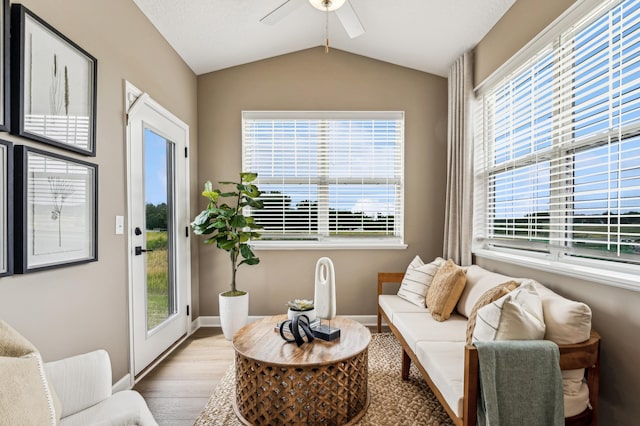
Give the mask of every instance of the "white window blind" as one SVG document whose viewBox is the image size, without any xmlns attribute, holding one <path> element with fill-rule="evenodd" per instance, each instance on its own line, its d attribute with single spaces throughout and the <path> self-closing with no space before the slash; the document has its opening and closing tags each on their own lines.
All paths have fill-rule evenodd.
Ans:
<svg viewBox="0 0 640 426">
<path fill-rule="evenodd" d="M 476 124 L 476 238 L 488 249 L 508 248 L 547 253 L 559 261 L 593 259 L 640 264 L 640 2 L 631 0 L 603 1 L 597 8 L 528 58 L 521 66 L 478 96 Z"/>
<path fill-rule="evenodd" d="M 263 194 L 264 208 L 250 213 L 263 228 L 261 240 L 280 241 L 309 241 L 338 243 L 350 243 L 357 239 L 373 244 L 377 241 L 403 243 L 403 166 L 404 114 L 400 112 L 298 112 L 244 111 L 243 116 L 243 171 L 258 173 L 257 183 Z"/>
</svg>

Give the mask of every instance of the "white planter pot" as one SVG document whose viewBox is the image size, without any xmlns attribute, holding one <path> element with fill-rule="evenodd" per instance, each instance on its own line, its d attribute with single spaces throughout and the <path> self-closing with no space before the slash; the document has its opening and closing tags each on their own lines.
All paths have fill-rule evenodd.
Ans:
<svg viewBox="0 0 640 426">
<path fill-rule="evenodd" d="M 248 315 L 249 297 L 248 293 L 240 296 L 223 296 L 221 292 L 219 295 L 219 303 L 220 319 L 221 325 L 225 339 L 232 340 L 237 331 L 247 324 Z"/>
<path fill-rule="evenodd" d="M 289 309 L 288 310 L 288 319 L 292 321 L 295 317 L 303 314 L 307 316 L 310 322 L 314 320 L 316 318 L 316 314 L 315 309 L 313 309 L 306 311 L 297 311 Z"/>
</svg>

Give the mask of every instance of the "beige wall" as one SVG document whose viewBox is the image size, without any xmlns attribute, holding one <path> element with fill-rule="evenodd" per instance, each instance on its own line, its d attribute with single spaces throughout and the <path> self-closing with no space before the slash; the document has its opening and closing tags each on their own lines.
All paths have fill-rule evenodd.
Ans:
<svg viewBox="0 0 640 426">
<path fill-rule="evenodd" d="M 241 267 L 238 276 L 238 288 L 250 291 L 250 316 L 284 313 L 287 299 L 295 297 L 313 297 L 314 272 L 316 260 L 324 255 L 333 259 L 336 271 L 338 313 L 344 315 L 376 315 L 375 286 L 378 271 L 401 271 L 417 253 L 427 260 L 441 254 L 445 195 L 443 189 L 445 180 L 447 87 L 447 79 L 332 49 L 327 56 L 320 47 L 204 75 L 198 77 L 199 179 L 201 184 L 208 179 L 214 181 L 234 179 L 241 170 L 241 110 L 405 110 L 406 206 L 406 250 L 370 250 L 258 251 L 261 264 L 251 267 Z M 230 268 L 227 254 L 209 246 L 200 248 L 200 314 L 205 315 L 218 315 L 217 294 L 228 289 Z"/>
<path fill-rule="evenodd" d="M 478 44 L 475 49 L 475 85 L 479 84 L 501 65 L 506 61 L 544 29 L 577 0 L 517 0 L 502 18 L 496 24 L 492 29 Z"/>
<path fill-rule="evenodd" d="M 593 315 L 593 327 L 602 335 L 600 385 L 600 406 L 599 423 L 605 425 L 624 425 L 637 424 L 640 413 L 640 406 L 637 402 L 637 395 L 640 388 L 640 371 L 637 367 L 637 361 L 640 357 L 640 341 L 638 337 L 640 326 L 640 292 L 625 290 L 596 283 L 479 258 L 477 263 L 492 270 L 515 276 L 534 278 L 567 297 L 585 302 L 591 307 Z M 476 82 L 480 82 L 564 11 L 573 1 L 569 0 L 555 1 L 519 0 L 488 34 L 476 48 Z"/>
<path fill-rule="evenodd" d="M 123 80 L 129 80 L 187 123 L 191 130 L 193 188 L 196 180 L 195 145 L 197 133 L 196 77 L 164 40 L 131 0 L 92 1 L 78 0 L 52 1 L 47 0 L 24 0 L 22 3 L 98 59 L 97 118 L 97 157 L 89 158 L 5 134 L 0 136 L 16 143 L 30 145 L 97 163 L 99 167 L 99 262 L 0 279 L 0 317 L 25 335 L 40 349 L 45 360 L 51 360 L 99 348 L 105 348 L 111 356 L 114 380 L 119 380 L 128 372 L 129 340 L 126 236 L 114 234 L 115 215 L 127 215 Z M 197 307 L 197 257 L 194 257 L 194 300 Z"/>
</svg>

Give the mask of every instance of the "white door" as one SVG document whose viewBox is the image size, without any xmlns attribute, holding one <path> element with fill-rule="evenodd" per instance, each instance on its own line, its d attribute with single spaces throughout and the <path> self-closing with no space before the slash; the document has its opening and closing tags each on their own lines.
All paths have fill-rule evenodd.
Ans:
<svg viewBox="0 0 640 426">
<path fill-rule="evenodd" d="M 128 143 L 129 245 L 130 250 L 129 265 L 133 372 L 137 375 L 167 349 L 188 332 L 190 321 L 189 303 L 190 275 L 188 188 L 188 161 L 187 156 L 188 126 L 164 109 L 145 94 L 140 94 L 128 109 L 127 128 Z"/>
</svg>

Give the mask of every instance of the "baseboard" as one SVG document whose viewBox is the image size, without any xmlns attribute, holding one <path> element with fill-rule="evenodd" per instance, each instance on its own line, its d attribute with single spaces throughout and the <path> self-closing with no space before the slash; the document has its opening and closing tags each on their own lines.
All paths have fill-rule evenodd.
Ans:
<svg viewBox="0 0 640 426">
<path fill-rule="evenodd" d="M 131 375 L 128 373 L 124 376 L 112 386 L 112 393 L 114 393 L 125 390 L 128 390 L 132 388 L 131 382 Z"/>
<path fill-rule="evenodd" d="M 192 327 L 193 331 L 194 331 L 201 327 L 220 327 L 220 316 L 200 316 L 192 322 Z M 366 326 L 377 326 L 377 315 L 342 315 L 340 316 L 345 317 L 360 323 Z M 267 317 L 265 316 L 249 316 L 248 321 L 250 323 L 255 321 Z"/>
</svg>

